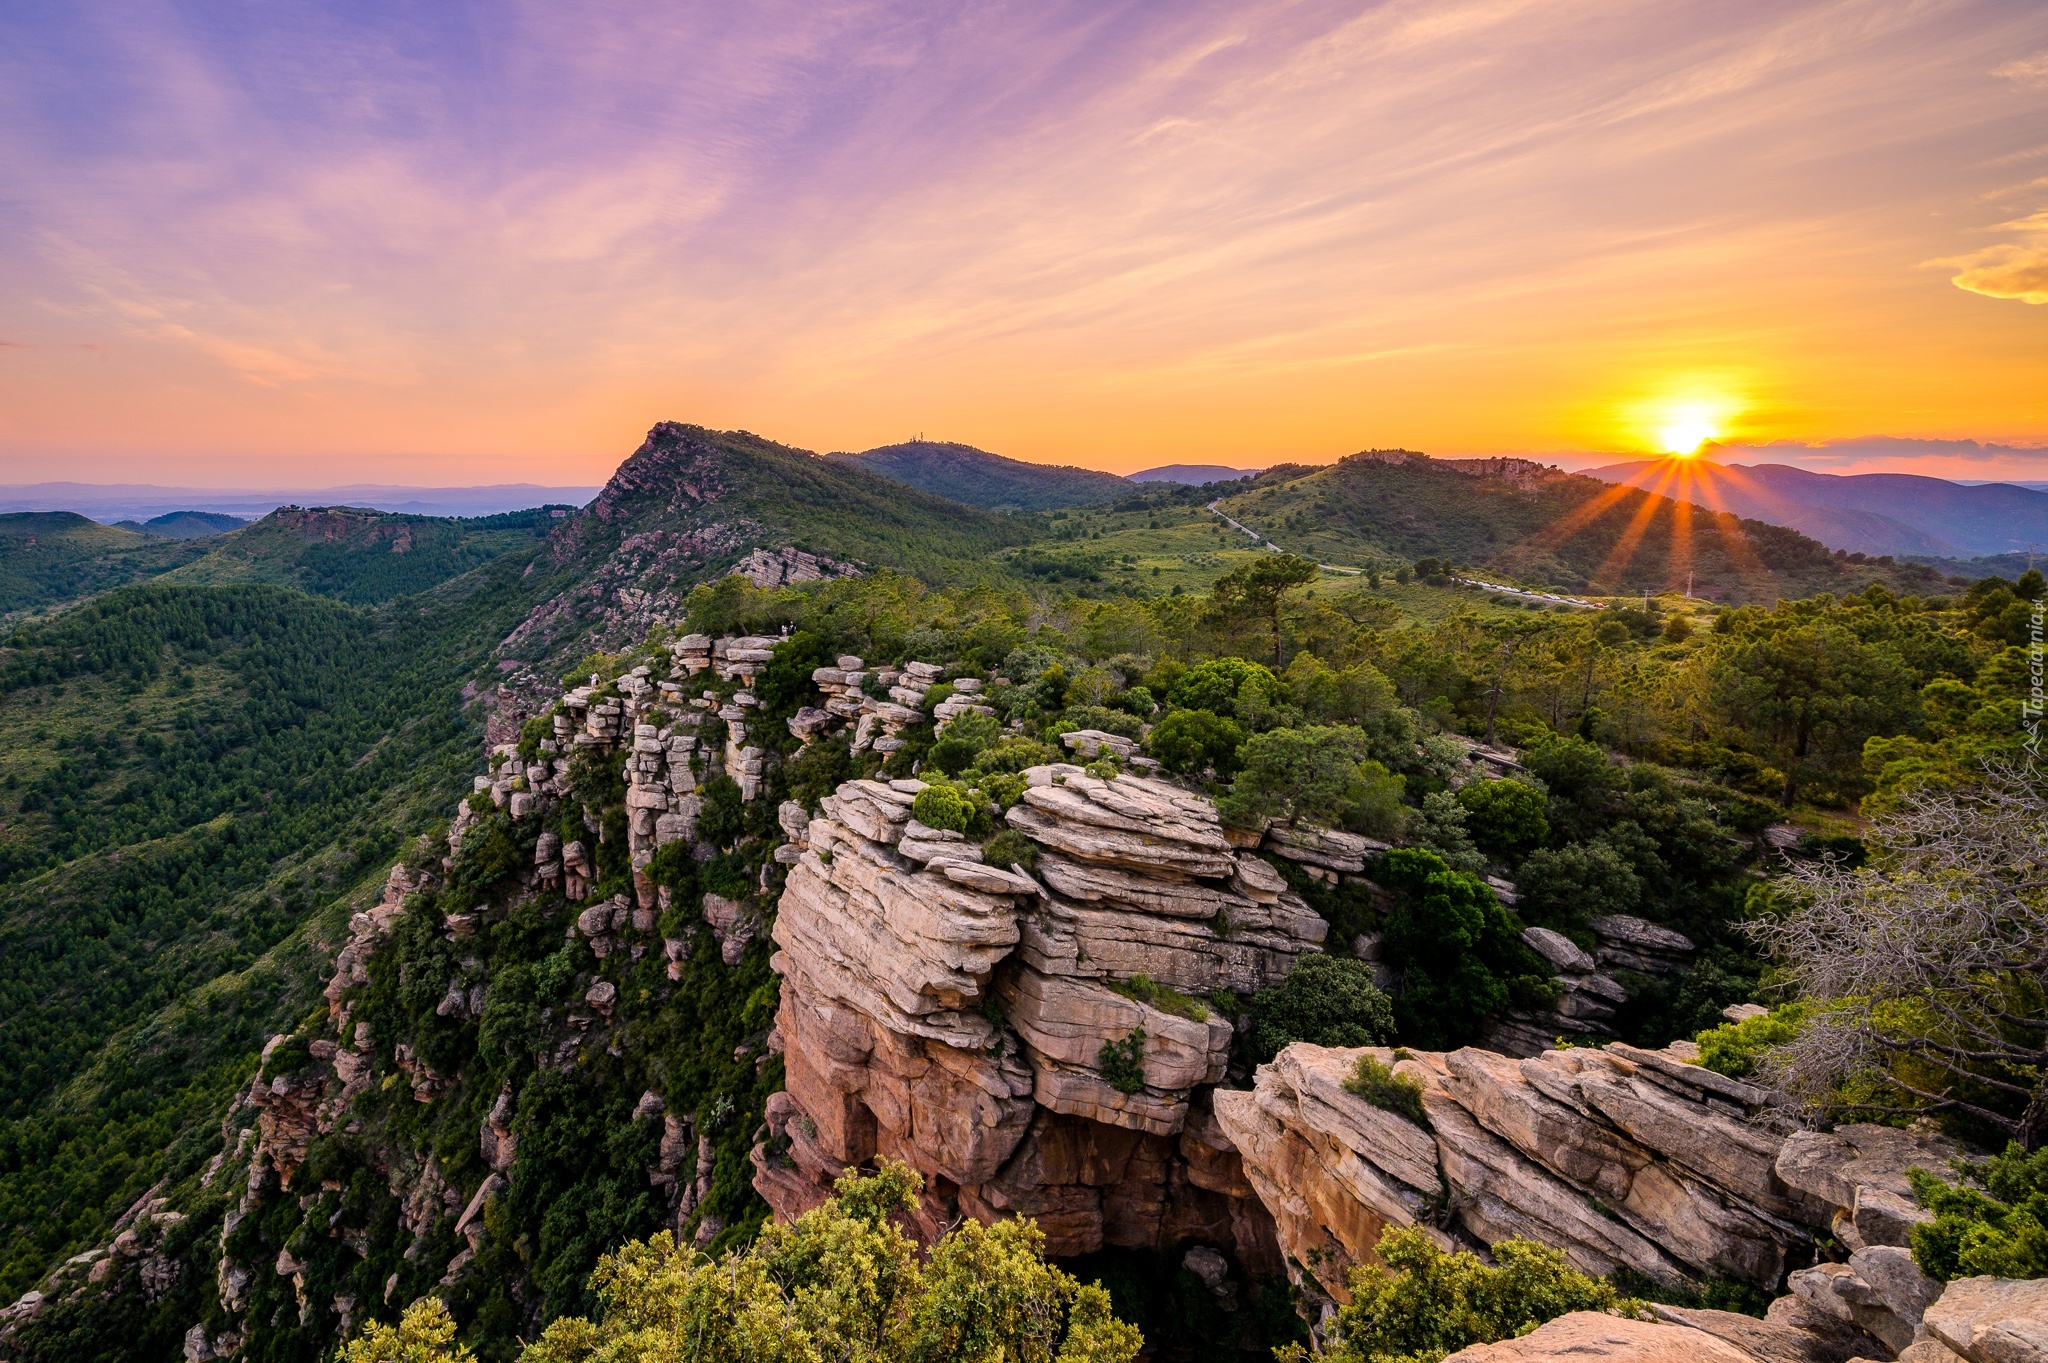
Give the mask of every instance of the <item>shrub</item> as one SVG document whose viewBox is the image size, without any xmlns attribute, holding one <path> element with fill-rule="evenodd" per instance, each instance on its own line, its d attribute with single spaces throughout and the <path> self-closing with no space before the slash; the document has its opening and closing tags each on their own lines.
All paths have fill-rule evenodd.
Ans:
<svg viewBox="0 0 2048 1363">
<path fill-rule="evenodd" d="M 1203 662 L 1186 670 L 1174 681 L 1168 695 L 1169 702 L 1178 708 L 1205 710 L 1226 717 L 1235 717 L 1240 699 L 1248 687 L 1267 701 L 1278 692 L 1278 683 L 1272 672 L 1263 665 L 1236 657 L 1224 657 Z"/>
<path fill-rule="evenodd" d="M 1265 1063 L 1294 1040 L 1339 1047 L 1375 1045 L 1391 1041 L 1396 1026 L 1388 997 L 1373 982 L 1372 967 L 1363 961 L 1319 955 L 1304 956 L 1282 982 L 1255 993 L 1248 1006 L 1252 1024 L 1246 1035 L 1254 1063 Z"/>
<path fill-rule="evenodd" d="M 1755 1073 L 1765 1052 L 1793 1041 L 1812 1010 L 1811 1004 L 1800 1001 L 1774 1007 L 1768 1014 L 1721 1025 L 1700 1033 L 1696 1037 L 1700 1050 L 1699 1062 L 1703 1067 L 1732 1078 L 1747 1078 Z"/>
<path fill-rule="evenodd" d="M 1528 922 L 1561 930 L 1581 929 L 1594 915 L 1635 913 L 1643 903 L 1642 879 L 1608 840 L 1598 837 L 1594 841 L 1538 850 L 1524 859 L 1517 876 L 1521 897 L 1518 907 Z"/>
<path fill-rule="evenodd" d="M 730 848 L 744 832 L 745 809 L 739 784 L 728 775 L 721 774 L 711 778 L 702 788 L 702 802 L 697 822 L 698 835 L 716 847 Z"/>
<path fill-rule="evenodd" d="M 1515 1001 L 1535 1007 L 1544 991 L 1554 991 L 1549 970 L 1520 940 L 1521 923 L 1502 907 L 1485 882 L 1467 873 L 1453 871 L 1434 853 L 1416 849 L 1397 849 L 1382 855 L 1374 874 L 1379 883 L 1402 891 L 1404 901 L 1385 922 L 1387 961 L 1404 973 L 1396 1010 L 1402 1042 L 1434 1049 L 1453 1049 L 1477 1039 L 1487 1019 Z"/>
<path fill-rule="evenodd" d="M 842 735 L 812 741 L 787 762 L 784 769 L 788 785 L 788 798 L 797 801 L 810 813 L 816 814 L 821 800 L 854 775 L 852 757 L 847 739 Z"/>
<path fill-rule="evenodd" d="M 753 891 L 754 883 L 745 857 L 738 852 L 724 852 L 716 855 L 703 865 L 701 883 L 706 892 L 717 894 L 732 900 L 745 900 Z"/>
<path fill-rule="evenodd" d="M 308 1038 L 293 1036 L 284 1041 L 263 1060 L 259 1077 L 265 1080 L 298 1073 L 309 1067 L 312 1062 Z"/>
<path fill-rule="evenodd" d="M 1114 710 L 1098 705 L 1075 705 L 1065 710 L 1053 728 L 1060 734 L 1080 729 L 1092 729 L 1136 740 L 1142 732 L 1142 725 L 1137 718 L 1121 710 Z"/>
<path fill-rule="evenodd" d="M 1038 859 L 1037 845 L 1017 830 L 1005 827 L 988 840 L 982 847 L 984 859 L 987 864 L 1003 868 L 1019 868 L 1028 873 L 1035 870 Z"/>
<path fill-rule="evenodd" d="M 1142 1027 L 1136 1027 L 1122 1040 L 1106 1040 L 1097 1053 L 1098 1070 L 1102 1078 L 1120 1093 L 1135 1094 L 1144 1088 L 1143 1049 L 1146 1033 Z"/>
<path fill-rule="evenodd" d="M 1457 802 L 1467 811 L 1466 830 L 1480 849 L 1499 860 L 1514 862 L 1543 843 L 1550 831 L 1545 815 L 1546 795 L 1527 783 L 1511 780 L 1479 780 L 1466 783 L 1456 794 Z"/>
<path fill-rule="evenodd" d="M 1138 1329 L 1116 1319 L 1101 1284 L 1084 1286 L 1043 1259 L 1044 1236 L 1030 1220 L 1005 1220 L 990 1228 L 970 1219 L 940 1238 L 923 1261 L 896 1222 L 917 1209 L 921 1179 L 901 1163 L 885 1160 L 875 1176 L 844 1175 L 831 1199 L 787 1224 L 766 1223 L 749 1244 L 718 1259 L 678 1247 L 669 1231 L 601 1258 L 588 1287 L 603 1308 L 597 1319 L 559 1317 L 522 1356 L 523 1363 L 571 1363 L 630 1358 L 752 1359 L 764 1363 L 851 1358 L 877 1363 L 909 1363 L 913 1360 L 1041 1360 L 1045 1363 L 1132 1363 L 1144 1343 Z"/>
<path fill-rule="evenodd" d="M 469 1363 L 473 1356 L 468 1348 L 454 1342 L 456 1326 L 441 1298 L 428 1296 L 406 1308 L 397 1327 L 374 1322 L 364 1334 L 344 1346 L 339 1355 L 341 1363 Z"/>
<path fill-rule="evenodd" d="M 974 766 L 985 772 L 1021 773 L 1028 767 L 1045 764 L 1059 760 L 1059 754 L 1049 746 L 1021 736 L 1008 736 L 991 746 L 983 748 L 976 756 Z"/>
<path fill-rule="evenodd" d="M 979 750 L 977 745 L 970 740 L 956 736 L 949 732 L 934 743 L 927 758 L 931 766 L 950 777 L 957 777 L 972 765 Z"/>
<path fill-rule="evenodd" d="M 1378 1360 L 1435 1363 L 1461 1348 L 1516 1337 L 1556 1317 L 1575 1311 L 1612 1311 L 1641 1316 L 1642 1308 L 1606 1283 L 1572 1270 L 1561 1252 L 1527 1240 L 1508 1240 L 1492 1246 L 1493 1266 L 1467 1251 L 1447 1252 L 1437 1247 L 1421 1227 L 1389 1228 L 1377 1244 L 1378 1263 L 1358 1265 L 1349 1274 L 1352 1301 L 1338 1311 L 1333 1342 L 1316 1356 L 1325 1363 L 1366 1363 Z M 1297 1345 L 1275 1357 L 1298 1360 L 1307 1356 Z"/>
<path fill-rule="evenodd" d="M 1199 1022 L 1208 1020 L 1210 1011 L 1207 1005 L 1166 985 L 1154 982 L 1146 975 L 1141 973 L 1125 981 L 1107 981 L 1108 987 L 1113 991 L 1166 1013 Z"/>
<path fill-rule="evenodd" d="M 1957 1180 L 1952 1185 L 1921 1169 L 1908 1172 L 1916 1198 L 1936 1215 L 1934 1222 L 1913 1228 L 1912 1251 L 1921 1269 L 1939 1281 L 1979 1275 L 2010 1279 L 2048 1278 L 2048 1149 L 2028 1153 L 2015 1141 L 2002 1153 L 1975 1164 L 1959 1164 Z"/>
<path fill-rule="evenodd" d="M 665 886 L 672 890 L 672 899 L 687 899 L 696 892 L 698 879 L 698 865 L 688 844 L 681 841 L 673 841 L 660 847 L 644 870 L 648 879 L 658 886 Z"/>
<path fill-rule="evenodd" d="M 928 827 L 966 833 L 972 826 L 978 811 L 973 800 L 964 790 L 950 785 L 928 784 L 913 800 L 912 817 Z"/>
<path fill-rule="evenodd" d="M 1187 709 L 1173 712 L 1160 721 L 1147 740 L 1148 752 L 1168 771 L 1183 775 L 1196 773 L 1213 766 L 1220 776 L 1228 777 L 1237 767 L 1236 752 L 1244 740 L 1243 730 L 1236 722 L 1205 709 Z"/>
<path fill-rule="evenodd" d="M 1423 1085 L 1411 1075 L 1397 1074 L 1390 1066 L 1369 1054 L 1360 1056 L 1352 1073 L 1344 1082 L 1344 1090 L 1362 1098 L 1373 1106 L 1396 1113 L 1416 1125 L 1427 1128 L 1429 1124 L 1423 1105 Z"/>
<path fill-rule="evenodd" d="M 458 902 L 452 911 L 459 911 L 481 901 L 493 886 L 518 871 L 523 861 L 512 821 L 503 813 L 494 810 L 465 833 L 455 852 L 449 882 Z"/>
</svg>

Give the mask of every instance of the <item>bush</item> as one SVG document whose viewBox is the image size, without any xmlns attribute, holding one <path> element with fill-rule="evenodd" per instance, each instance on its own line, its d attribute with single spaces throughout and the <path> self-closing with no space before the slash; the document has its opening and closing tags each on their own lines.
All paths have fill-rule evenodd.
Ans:
<svg viewBox="0 0 2048 1363">
<path fill-rule="evenodd" d="M 672 841 L 660 847 L 644 870 L 651 883 L 671 888 L 673 899 L 687 899 L 695 894 L 698 881 L 698 867 L 689 844 L 679 841 Z"/>
<path fill-rule="evenodd" d="M 1345 1090 L 1363 1099 L 1373 1106 L 1396 1113 L 1416 1125 L 1427 1128 L 1429 1124 L 1423 1104 L 1423 1086 L 1414 1076 L 1398 1074 L 1388 1065 L 1369 1054 L 1360 1056 L 1352 1074 L 1343 1082 Z M 1405 1056 L 1406 1052 L 1397 1052 L 1397 1058 Z"/>
<path fill-rule="evenodd" d="M 1005 827 L 986 842 L 982 849 L 985 863 L 1001 868 L 1018 868 L 1028 873 L 1035 871 L 1038 858 L 1037 845 L 1017 830 Z"/>
<path fill-rule="evenodd" d="M 1981 1275 L 2009 1279 L 2048 1278 L 2048 1150 L 2026 1151 L 2015 1141 L 2003 1153 L 1973 1165 L 1961 1165 L 1954 1185 L 1923 1170 L 1911 1170 L 1908 1175 L 1917 1199 L 1937 1216 L 1933 1222 L 1913 1228 L 1912 1251 L 1921 1269 L 1939 1281 Z"/>
<path fill-rule="evenodd" d="M 960 788 L 948 785 L 928 784 L 913 800 L 912 817 L 928 827 L 966 833 L 973 826 L 978 810 L 972 798 Z"/>
<path fill-rule="evenodd" d="M 1142 1027 L 1136 1027 L 1122 1040 L 1106 1040 L 1099 1049 L 1097 1059 L 1099 1075 L 1117 1091 L 1126 1094 L 1135 1094 L 1144 1088 L 1143 1049 L 1146 1033 Z"/>
<path fill-rule="evenodd" d="M 1544 991 L 1554 991 L 1548 968 L 1520 940 L 1521 923 L 1504 909 L 1485 882 L 1470 874 L 1450 870 L 1435 853 L 1414 849 L 1397 849 L 1381 856 L 1374 879 L 1403 893 L 1404 902 L 1385 921 L 1385 945 L 1389 963 L 1404 973 L 1396 1010 L 1402 1042 L 1432 1049 L 1449 1050 L 1476 1040 L 1488 1019 L 1514 1001 L 1535 1007 Z"/>
<path fill-rule="evenodd" d="M 1084 1286 L 1043 1259 L 1044 1236 L 1030 1220 L 1005 1220 L 989 1228 L 969 1219 L 940 1239 L 923 1260 L 895 1222 L 918 1208 L 919 1177 L 899 1162 L 884 1160 L 875 1176 L 844 1175 L 826 1203 L 786 1224 L 766 1223 L 752 1242 L 717 1259 L 679 1247 L 667 1231 L 604 1256 L 589 1282 L 602 1309 L 596 1321 L 568 1316 L 553 1321 L 522 1357 L 524 1363 L 571 1363 L 630 1358 L 750 1359 L 765 1363 L 852 1357 L 874 1363 L 909 1363 L 913 1360 L 1041 1360 L 1046 1363 L 1132 1363 L 1144 1343 L 1137 1329 L 1116 1319 L 1101 1285 Z"/>
<path fill-rule="evenodd" d="M 1435 1363 L 1461 1348 L 1513 1338 L 1555 1318 L 1574 1311 L 1614 1311 L 1640 1316 L 1643 1308 L 1621 1296 L 1613 1286 L 1573 1270 L 1559 1251 L 1525 1240 L 1507 1240 L 1491 1247 L 1495 1264 L 1490 1266 L 1468 1251 L 1449 1253 L 1437 1247 L 1422 1228 L 1388 1228 L 1377 1245 L 1378 1263 L 1358 1265 L 1350 1272 L 1351 1303 L 1339 1309 L 1331 1345 L 1315 1356 L 1327 1363 Z M 1306 1353 L 1297 1347 L 1275 1356 L 1300 1360 Z"/>
<path fill-rule="evenodd" d="M 847 739 L 841 735 L 816 740 L 806 745 L 784 765 L 788 797 L 802 805 L 809 813 L 816 814 L 821 800 L 854 775 L 852 757 Z"/>
<path fill-rule="evenodd" d="M 1608 914 L 1632 914 L 1642 905 L 1643 891 L 1641 878 L 1605 838 L 1532 853 L 1522 862 L 1517 879 L 1521 897 L 1518 907 L 1529 923 L 1561 930 L 1582 929 L 1591 917 Z"/>
<path fill-rule="evenodd" d="M 308 1038 L 293 1036 L 284 1041 L 263 1060 L 258 1077 L 267 1080 L 298 1073 L 309 1067 L 312 1062 Z"/>
<path fill-rule="evenodd" d="M 1141 973 L 1125 981 L 1107 981 L 1107 985 L 1112 991 L 1161 1011 L 1190 1020 L 1199 1022 L 1208 1020 L 1210 1011 L 1207 1005 L 1166 985 L 1154 982 L 1146 975 Z"/>
<path fill-rule="evenodd" d="M 1244 740 L 1243 730 L 1236 722 L 1204 709 L 1177 710 L 1156 725 L 1147 742 L 1148 751 L 1167 771 L 1184 775 L 1197 773 L 1208 767 L 1214 767 L 1219 776 L 1227 777 L 1237 769 L 1236 752 Z"/>
<path fill-rule="evenodd" d="M 1319 955 L 1304 956 L 1281 983 L 1255 993 L 1248 1005 L 1252 1023 L 1246 1034 L 1253 1063 L 1269 1062 L 1284 1046 L 1296 1041 L 1335 1047 L 1378 1045 L 1393 1039 L 1395 1019 L 1388 997 L 1373 983 L 1372 967 L 1363 961 Z"/>
<path fill-rule="evenodd" d="M 1457 802 L 1467 811 L 1466 829 L 1478 847 L 1488 855 L 1511 863 L 1543 844 L 1550 831 L 1545 814 L 1546 796 L 1527 783 L 1511 780 L 1479 780 L 1466 783 L 1456 794 Z"/>
<path fill-rule="evenodd" d="M 1732 1078 L 1746 1079 L 1756 1072 L 1761 1058 L 1767 1051 L 1793 1041 L 1812 1010 L 1811 1004 L 1801 1001 L 1777 1006 L 1766 1015 L 1723 1024 L 1698 1034 L 1696 1040 L 1700 1049 L 1699 1062 L 1703 1067 Z"/>
<path fill-rule="evenodd" d="M 456 1326 L 441 1298 L 428 1296 L 406 1307 L 398 1327 L 373 1322 L 363 1335 L 345 1345 L 339 1355 L 340 1363 L 469 1363 L 473 1356 L 468 1348 L 454 1342 Z"/>
<path fill-rule="evenodd" d="M 701 883 L 704 891 L 733 900 L 744 900 L 753 893 L 754 883 L 745 857 L 738 852 L 724 852 L 714 856 L 702 866 Z"/>
<path fill-rule="evenodd" d="M 1097 730 L 1136 740 L 1142 732 L 1142 725 L 1137 718 L 1121 710 L 1114 710 L 1098 705 L 1076 705 L 1065 710 L 1053 728 L 1060 733 L 1083 729 Z"/>
<path fill-rule="evenodd" d="M 1236 657 L 1224 657 L 1203 662 L 1182 673 L 1174 682 L 1168 694 L 1168 701 L 1178 708 L 1204 710 L 1226 717 L 1236 717 L 1239 702 L 1249 688 L 1263 700 L 1269 700 L 1279 691 L 1278 683 L 1272 672 L 1263 665 Z"/>
<path fill-rule="evenodd" d="M 1009 736 L 989 747 L 983 748 L 976 756 L 974 766 L 985 772 L 1020 773 L 1029 767 L 1059 761 L 1059 754 L 1049 746 L 1021 736 Z"/>
<path fill-rule="evenodd" d="M 972 765 L 979 749 L 973 741 L 953 735 L 949 732 L 934 743 L 926 759 L 930 765 L 949 777 L 957 777 Z"/>
<path fill-rule="evenodd" d="M 744 832 L 745 807 L 739 784 L 728 775 L 721 774 L 711 778 L 702 788 L 702 801 L 697 826 L 699 837 L 717 847 L 730 848 Z"/>
</svg>

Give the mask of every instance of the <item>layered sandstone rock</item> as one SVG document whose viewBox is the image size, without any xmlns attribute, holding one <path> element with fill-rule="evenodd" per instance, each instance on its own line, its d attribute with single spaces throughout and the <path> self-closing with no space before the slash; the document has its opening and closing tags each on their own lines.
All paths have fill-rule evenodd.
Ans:
<svg viewBox="0 0 2048 1363">
<path fill-rule="evenodd" d="M 756 1186 L 784 1217 L 816 1204 L 843 1170 L 883 1155 L 905 1160 L 929 1179 L 928 1231 L 956 1215 L 1038 1217 L 1054 1254 L 1086 1253 L 1107 1245 L 1169 1249 L 1190 1241 L 1223 1246 L 1253 1272 L 1281 1265 L 1270 1222 L 1205 1100 L 1229 1059 L 1231 1024 L 1189 995 L 1264 987 L 1320 942 L 1327 929 L 1268 864 L 1232 850 L 1209 802 L 1169 784 L 1128 776 L 1102 781 L 1064 763 L 1028 771 L 1026 795 L 1007 820 L 1042 848 L 1037 875 L 986 865 L 976 843 L 911 818 L 919 781 L 850 781 L 824 800 L 818 818 L 784 821 L 798 852 L 775 921 L 787 1094 L 768 1114 L 771 1141 L 755 1150 Z M 911 664 L 897 689 L 916 701 L 938 672 Z"/>
<path fill-rule="evenodd" d="M 1217 1121 L 1245 1159 L 1246 1174 L 1275 1217 L 1287 1256 L 1336 1300 L 1345 1300 L 1347 1271 L 1369 1254 L 1387 1226 L 1421 1225 L 1444 1246 L 1480 1246 L 1516 1235 L 1558 1247 L 1580 1270 L 1601 1276 L 1623 1266 L 1669 1285 L 1712 1276 L 1774 1288 L 1812 1254 L 1843 1204 L 1869 1199 L 1909 1164 L 1935 1165 L 1954 1150 L 1948 1143 L 1899 1131 L 1866 1140 L 1887 1153 L 1859 1170 L 1852 1140 L 1793 1131 L 1768 1092 L 1700 1068 L 1688 1043 L 1653 1052 L 1620 1045 L 1553 1051 L 1525 1060 L 1471 1048 L 1443 1055 L 1293 1045 L 1258 1072 L 1254 1090 L 1214 1094 Z M 1346 1090 L 1346 1081 L 1367 1053 L 1419 1086 L 1426 1128 Z M 1884 1293 L 1868 1286 L 1828 1290 L 1842 1322 L 1882 1339 L 1877 1314 L 1847 1309 L 1856 1291 L 1880 1305 Z M 1912 1298 L 1896 1262 L 1868 1266 L 1902 1302 Z M 1781 1176 L 1788 1150 L 1806 1174 L 1800 1187 Z M 1831 1162 L 1814 1151 L 1822 1141 L 1837 1141 Z"/>
</svg>

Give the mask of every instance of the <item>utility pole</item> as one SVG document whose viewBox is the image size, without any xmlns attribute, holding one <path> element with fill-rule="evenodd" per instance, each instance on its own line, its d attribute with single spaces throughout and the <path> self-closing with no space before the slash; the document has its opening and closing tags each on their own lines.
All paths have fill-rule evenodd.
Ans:
<svg viewBox="0 0 2048 1363">
<path fill-rule="evenodd" d="M 1687 600 L 1693 599 L 1693 573 L 1689 571 L 1686 591 L 1685 595 Z"/>
</svg>

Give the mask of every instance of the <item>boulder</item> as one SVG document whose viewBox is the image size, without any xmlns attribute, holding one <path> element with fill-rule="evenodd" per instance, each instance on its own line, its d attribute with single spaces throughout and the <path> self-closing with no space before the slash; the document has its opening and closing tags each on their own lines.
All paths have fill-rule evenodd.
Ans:
<svg viewBox="0 0 2048 1363">
<path fill-rule="evenodd" d="M 1776 1181 L 1805 1214 L 1825 1225 L 1840 1222 L 1865 1244 L 1909 1245 L 1911 1226 L 1932 1218 L 1913 1199 L 1907 1171 L 1916 1168 L 1944 1175 L 1964 1152 L 1959 1144 L 1934 1132 L 1909 1131 L 1869 1124 L 1851 1124 L 1830 1132 L 1796 1131 L 1783 1142 L 1773 1165 Z"/>
<path fill-rule="evenodd" d="M 1555 1318 L 1526 1335 L 1496 1343 L 1470 1346 L 1449 1355 L 1444 1363 L 1542 1363 L 1552 1360 L 1586 1363 L 1590 1360 L 1611 1359 L 1619 1363 L 1756 1363 L 1756 1357 L 1723 1339 L 1685 1326 L 1657 1321 L 1643 1321 L 1594 1312 L 1574 1312 Z"/>
<path fill-rule="evenodd" d="M 1646 973 L 1669 974 L 1688 968 L 1696 948 L 1694 943 L 1682 934 L 1630 915 L 1606 915 L 1589 919 L 1589 925 L 1599 941 L 1598 960 L 1602 967 L 1630 969 Z"/>
<path fill-rule="evenodd" d="M 1975 1276 L 1951 1281 L 1923 1317 L 1928 1334 L 1969 1363 L 2037 1363 L 2048 1358 L 2048 1279 L 2018 1281 Z"/>
</svg>

